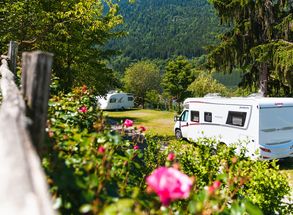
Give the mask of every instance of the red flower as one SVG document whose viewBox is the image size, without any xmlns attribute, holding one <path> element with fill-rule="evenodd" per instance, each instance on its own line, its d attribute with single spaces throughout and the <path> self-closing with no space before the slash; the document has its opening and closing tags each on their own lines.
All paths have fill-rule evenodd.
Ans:
<svg viewBox="0 0 293 215">
<path fill-rule="evenodd" d="M 134 150 L 138 150 L 139 148 L 138 144 L 137 146 L 136 144 L 133 148 Z"/>
<path fill-rule="evenodd" d="M 87 89 L 87 87 L 88 86 L 84 85 L 82 87 L 82 92 L 85 93 L 86 93 Z"/>
<path fill-rule="evenodd" d="M 215 180 L 217 181 L 214 181 L 212 185 L 208 187 L 208 192 L 210 195 L 214 193 L 221 185 L 221 182 L 219 180 Z"/>
<path fill-rule="evenodd" d="M 79 108 L 79 112 L 84 113 L 86 113 L 88 111 L 86 106 L 83 106 Z"/>
<path fill-rule="evenodd" d="M 105 152 L 105 148 L 102 146 L 101 145 L 98 149 L 98 153 L 100 154 L 104 154 Z"/>
<path fill-rule="evenodd" d="M 175 158 L 175 154 L 172 152 L 168 154 L 167 159 L 169 161 L 173 161 Z"/>
<path fill-rule="evenodd" d="M 217 189 L 220 187 L 221 183 L 219 180 L 213 182 L 213 186 L 216 190 Z"/>
<path fill-rule="evenodd" d="M 133 121 L 128 119 L 126 119 L 123 124 L 125 127 L 129 127 L 133 126 Z"/>
<path fill-rule="evenodd" d="M 48 135 L 49 137 L 53 137 L 54 136 L 54 132 L 51 130 L 49 130 Z"/>
<path fill-rule="evenodd" d="M 143 132 L 147 130 L 144 126 L 139 126 L 138 130 L 141 132 Z"/>
<path fill-rule="evenodd" d="M 154 191 L 159 197 L 162 204 L 166 206 L 170 204 L 171 201 L 178 199 L 185 199 L 189 197 L 189 196 L 193 181 L 186 175 L 182 173 L 178 170 L 174 168 L 171 168 L 161 167 L 157 169 L 151 174 L 151 175 L 147 177 L 146 181 L 148 186 L 147 190 L 150 191 Z"/>
</svg>

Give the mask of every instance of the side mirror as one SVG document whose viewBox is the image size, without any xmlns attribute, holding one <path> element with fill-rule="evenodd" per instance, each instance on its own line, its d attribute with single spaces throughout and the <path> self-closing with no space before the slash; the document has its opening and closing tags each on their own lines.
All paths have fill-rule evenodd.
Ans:
<svg viewBox="0 0 293 215">
<path fill-rule="evenodd" d="M 179 121 L 179 116 L 174 116 L 174 122 Z"/>
</svg>

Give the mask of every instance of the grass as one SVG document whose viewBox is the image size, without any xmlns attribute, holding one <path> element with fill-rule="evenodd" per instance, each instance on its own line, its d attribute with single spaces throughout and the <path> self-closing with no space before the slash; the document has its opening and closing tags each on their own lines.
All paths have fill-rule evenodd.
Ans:
<svg viewBox="0 0 293 215">
<path fill-rule="evenodd" d="M 130 119 L 134 121 L 135 126 L 139 126 L 142 125 L 146 127 L 147 128 L 147 132 L 161 136 L 174 136 L 173 128 L 174 124 L 174 123 L 173 119 L 176 114 L 175 112 L 163 111 L 152 110 L 140 109 L 131 109 L 133 110 L 117 111 L 105 111 L 105 116 L 106 114 L 109 118 L 118 122 L 124 121 L 126 119 Z"/>
<path fill-rule="evenodd" d="M 174 123 L 173 119 L 176 114 L 175 112 L 161 111 L 154 110 L 138 109 L 132 109 L 134 110 L 116 111 L 105 111 L 105 115 L 114 120 L 118 122 L 124 121 L 126 119 L 130 119 L 134 121 L 135 126 L 143 125 L 147 128 L 147 132 L 161 136 L 165 136 L 174 137 L 173 127 Z M 279 161 L 280 171 L 288 175 L 291 188 L 293 189 L 293 158 L 290 158 Z"/>
</svg>

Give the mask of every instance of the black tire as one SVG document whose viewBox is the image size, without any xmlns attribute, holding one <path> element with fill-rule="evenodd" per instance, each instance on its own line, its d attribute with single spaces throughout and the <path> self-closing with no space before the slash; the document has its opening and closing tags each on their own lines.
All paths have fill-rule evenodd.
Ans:
<svg viewBox="0 0 293 215">
<path fill-rule="evenodd" d="M 121 109 L 123 111 L 126 109 L 122 106 Z"/>
<path fill-rule="evenodd" d="M 175 132 L 175 136 L 177 140 L 183 139 L 182 138 L 182 133 L 180 129 L 176 129 Z"/>
</svg>

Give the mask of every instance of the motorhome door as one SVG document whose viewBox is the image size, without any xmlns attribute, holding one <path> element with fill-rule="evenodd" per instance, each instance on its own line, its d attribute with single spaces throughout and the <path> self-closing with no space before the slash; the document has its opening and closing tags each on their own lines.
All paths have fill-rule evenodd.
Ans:
<svg viewBox="0 0 293 215">
<path fill-rule="evenodd" d="M 189 114 L 189 110 L 186 110 L 181 114 L 180 119 L 180 130 L 181 128 L 182 137 L 187 138 L 188 133 L 188 129 L 189 123 L 188 124 Z"/>
</svg>

